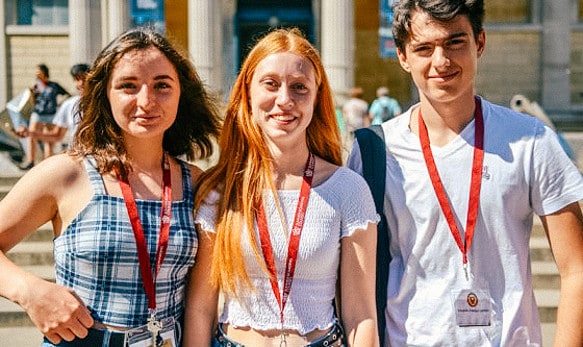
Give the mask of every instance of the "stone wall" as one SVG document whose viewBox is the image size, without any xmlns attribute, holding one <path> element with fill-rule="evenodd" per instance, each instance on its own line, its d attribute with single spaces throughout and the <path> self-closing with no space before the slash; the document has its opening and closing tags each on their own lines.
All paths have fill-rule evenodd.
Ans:
<svg viewBox="0 0 583 347">
<path fill-rule="evenodd" d="M 35 78 L 36 66 L 41 63 L 45 64 L 49 67 L 50 79 L 60 84 L 72 94 L 76 92 L 69 72 L 70 68 L 70 64 L 69 43 L 68 36 L 38 36 L 16 35 L 7 37 L 7 46 L 8 82 L 9 98 L 17 94 L 24 89 L 30 87 L 34 84 Z"/>
<path fill-rule="evenodd" d="M 523 32 L 515 33 L 510 31 L 504 32 L 499 31 L 493 32 L 486 31 L 486 48 L 484 54 L 478 62 L 478 74 L 476 80 L 476 92 L 493 102 L 508 106 L 513 95 L 520 94 L 540 103 L 541 93 L 541 72 L 540 35 L 536 33 Z"/>
</svg>

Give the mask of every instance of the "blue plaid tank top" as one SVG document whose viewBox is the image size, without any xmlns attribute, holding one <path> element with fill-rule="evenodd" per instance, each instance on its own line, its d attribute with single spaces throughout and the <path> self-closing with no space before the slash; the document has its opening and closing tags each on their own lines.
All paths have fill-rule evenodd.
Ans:
<svg viewBox="0 0 583 347">
<path fill-rule="evenodd" d="M 54 240 L 54 253 L 57 283 L 73 289 L 90 310 L 94 319 L 105 324 L 124 327 L 135 327 L 146 324 L 148 316 L 147 299 L 141 278 L 134 235 L 123 198 L 107 195 L 102 178 L 94 166 L 92 159 L 85 158 L 84 162 L 94 194 L 89 202 L 61 235 Z M 186 163 L 181 162 L 183 199 L 172 203 L 172 219 L 167 253 L 159 271 L 156 283 L 156 294 L 158 318 L 174 317 L 178 321 L 183 314 L 185 285 L 187 272 L 193 266 L 198 245 L 193 218 L 193 190 L 190 169 Z M 160 225 L 161 201 L 145 200 L 136 199 L 139 215 L 147 241 L 151 264 L 155 264 L 155 257 Z"/>
</svg>

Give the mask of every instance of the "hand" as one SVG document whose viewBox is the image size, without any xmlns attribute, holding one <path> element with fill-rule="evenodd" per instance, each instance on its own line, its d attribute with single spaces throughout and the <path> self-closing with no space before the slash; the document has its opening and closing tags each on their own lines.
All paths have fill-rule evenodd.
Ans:
<svg viewBox="0 0 583 347">
<path fill-rule="evenodd" d="M 52 343 L 57 344 L 64 340 L 71 341 L 77 337 L 82 338 L 87 337 L 88 329 L 95 323 L 89 311 L 79 297 L 68 288 L 46 281 L 38 281 L 30 288 L 35 288 L 28 293 L 28 300 L 21 305 L 23 307 L 33 322 L 40 330 Z"/>
<path fill-rule="evenodd" d="M 28 132 L 28 128 L 23 125 L 22 125 L 14 132 L 20 137 L 27 137 L 29 133 Z"/>
</svg>

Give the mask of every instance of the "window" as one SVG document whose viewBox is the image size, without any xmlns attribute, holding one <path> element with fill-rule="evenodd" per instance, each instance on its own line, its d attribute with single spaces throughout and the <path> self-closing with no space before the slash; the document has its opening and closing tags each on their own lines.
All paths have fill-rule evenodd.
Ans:
<svg viewBox="0 0 583 347">
<path fill-rule="evenodd" d="M 21 25 L 25 26 L 32 25 L 40 25 L 44 26 L 51 25 L 59 26 L 68 24 L 68 0 L 6 0 L 6 5 L 7 25 Z"/>
<path fill-rule="evenodd" d="M 504 0 L 489 0 L 485 2 L 485 23 L 528 23 L 532 21 L 531 8 L 531 0 L 516 0 L 512 1 Z M 582 2 L 583 0 L 578 0 Z"/>
<path fill-rule="evenodd" d="M 131 0 L 130 5 L 130 10 L 132 21 L 132 27 L 141 26 L 154 26 L 158 30 L 164 32 L 165 30 L 165 25 L 164 0 Z"/>
</svg>

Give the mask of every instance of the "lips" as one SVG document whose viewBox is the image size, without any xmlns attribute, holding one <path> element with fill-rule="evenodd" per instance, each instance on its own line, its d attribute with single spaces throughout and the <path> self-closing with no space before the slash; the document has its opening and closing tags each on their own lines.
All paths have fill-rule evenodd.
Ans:
<svg viewBox="0 0 583 347">
<path fill-rule="evenodd" d="M 156 120 L 159 117 L 154 116 L 144 115 L 135 115 L 132 119 L 138 123 L 142 123 L 147 124 L 145 123 L 150 123 Z"/>
<path fill-rule="evenodd" d="M 457 72 L 452 72 L 454 73 L 445 73 L 429 76 L 431 79 L 438 80 L 448 81 L 456 77 L 457 76 Z"/>
<path fill-rule="evenodd" d="M 270 117 L 277 121 L 283 122 L 287 122 L 292 121 L 296 119 L 296 117 L 292 115 L 288 115 L 282 114 L 284 115 L 279 114 L 281 115 L 273 115 Z"/>
</svg>

